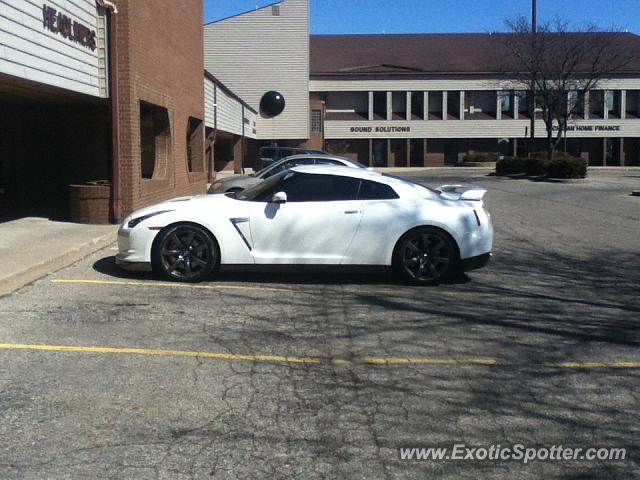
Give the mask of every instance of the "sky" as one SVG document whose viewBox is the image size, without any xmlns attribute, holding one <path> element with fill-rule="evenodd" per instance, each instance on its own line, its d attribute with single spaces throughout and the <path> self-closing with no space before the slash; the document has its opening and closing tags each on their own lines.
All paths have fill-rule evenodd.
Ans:
<svg viewBox="0 0 640 480">
<path fill-rule="evenodd" d="M 347 33 L 413 33 L 446 32 L 484 32 L 504 29 L 503 24 L 504 19 L 522 15 L 530 16 L 532 0 L 311 0 L 311 32 L 318 34 Z M 570 21 L 575 27 L 590 23 L 608 29 L 612 27 L 640 34 L 640 0 L 538 0 L 538 16 L 541 22 L 557 16 Z M 273 3 L 268 0 L 205 0 L 205 23 Z"/>
</svg>

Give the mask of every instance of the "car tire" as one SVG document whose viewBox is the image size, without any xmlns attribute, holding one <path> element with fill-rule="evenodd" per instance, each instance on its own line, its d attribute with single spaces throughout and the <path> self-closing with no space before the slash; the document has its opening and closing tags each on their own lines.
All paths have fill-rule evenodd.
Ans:
<svg viewBox="0 0 640 480">
<path fill-rule="evenodd" d="M 190 224 L 177 224 L 168 227 L 160 232 L 158 238 L 154 243 L 152 258 L 154 268 L 160 273 L 172 281 L 194 283 L 202 281 L 218 267 L 220 259 L 220 251 L 216 241 L 208 231 L 198 225 Z"/>
<path fill-rule="evenodd" d="M 403 235 L 398 242 L 394 251 L 393 265 L 395 271 L 402 280 L 408 283 L 422 285 L 433 285 L 455 272 L 459 263 L 459 255 L 454 240 L 445 232 L 438 228 L 425 226 L 414 229 Z"/>
</svg>

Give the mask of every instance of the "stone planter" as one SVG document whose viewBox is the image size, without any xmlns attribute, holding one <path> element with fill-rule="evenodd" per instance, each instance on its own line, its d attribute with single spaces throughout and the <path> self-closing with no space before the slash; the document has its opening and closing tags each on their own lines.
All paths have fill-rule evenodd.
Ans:
<svg viewBox="0 0 640 480">
<path fill-rule="evenodd" d="M 107 181 L 95 181 L 80 185 L 69 185 L 69 198 L 70 220 L 75 223 L 96 224 L 109 224 L 111 220 L 110 207 L 111 209 L 111 184 Z"/>
</svg>

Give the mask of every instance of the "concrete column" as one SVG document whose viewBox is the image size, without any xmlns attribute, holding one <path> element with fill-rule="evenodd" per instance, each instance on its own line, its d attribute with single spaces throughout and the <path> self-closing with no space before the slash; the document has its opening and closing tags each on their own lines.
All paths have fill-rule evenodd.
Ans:
<svg viewBox="0 0 640 480">
<path fill-rule="evenodd" d="M 396 157 L 392 158 L 391 151 L 391 143 L 390 139 L 386 139 L 387 160 L 387 166 L 390 167 L 395 167 L 395 158 Z"/>
<path fill-rule="evenodd" d="M 448 92 L 443 90 L 442 95 L 442 112 L 443 120 L 447 120 L 448 118 Z"/>
<path fill-rule="evenodd" d="M 589 91 L 586 91 L 584 97 L 584 107 L 583 105 L 584 111 L 584 119 L 589 119 L 590 99 L 589 101 L 590 94 L 589 96 Z"/>
<path fill-rule="evenodd" d="M 234 144 L 233 143 L 234 166 L 234 173 L 242 173 L 243 171 L 244 143 L 244 138 L 241 136 L 235 135 L 233 140 Z"/>
<path fill-rule="evenodd" d="M 606 138 L 602 138 L 602 150 L 603 166 L 607 166 L 607 157 L 608 149 L 607 147 L 610 140 Z M 606 107 L 605 110 L 606 112 Z"/>
<path fill-rule="evenodd" d="M 496 119 L 498 120 L 502 120 L 502 96 L 499 91 L 496 91 Z"/>
<path fill-rule="evenodd" d="M 411 166 L 411 141 L 408 137 L 406 140 L 406 166 L 409 167 Z"/>
<path fill-rule="evenodd" d="M 423 140 L 423 149 L 422 162 L 422 166 L 426 166 L 428 161 L 427 159 L 428 149 L 427 144 L 429 139 L 425 138 Z"/>
<path fill-rule="evenodd" d="M 387 120 L 392 120 L 393 116 L 393 92 L 387 92 Z"/>
<path fill-rule="evenodd" d="M 609 119 L 608 102 L 608 98 L 610 94 L 610 90 L 605 90 L 604 93 L 603 98 L 604 102 L 603 115 L 603 119 L 605 120 Z"/>
<path fill-rule="evenodd" d="M 373 166 L 373 139 L 369 138 L 368 141 L 368 166 Z"/>
<path fill-rule="evenodd" d="M 627 98 L 626 94 L 626 90 L 621 90 L 620 93 L 621 93 L 620 112 L 620 118 L 625 120 L 626 116 L 626 102 Z"/>
<path fill-rule="evenodd" d="M 424 100 L 423 103 L 423 111 L 424 109 L 423 116 L 424 120 L 428 120 L 429 116 L 429 92 L 424 90 L 423 95 Z"/>
<path fill-rule="evenodd" d="M 406 120 L 410 121 L 412 118 L 412 93 L 413 92 L 410 91 L 406 92 Z"/>
<path fill-rule="evenodd" d="M 518 139 L 514 137 L 513 142 L 512 156 L 515 157 L 517 156 L 518 148 Z"/>
<path fill-rule="evenodd" d="M 460 91 L 459 98 L 459 116 L 460 120 L 464 120 L 465 111 L 465 91 Z"/>
<path fill-rule="evenodd" d="M 368 120 L 371 121 L 374 119 L 374 92 L 369 90 L 368 95 Z"/>
<path fill-rule="evenodd" d="M 516 121 L 518 119 L 519 115 L 519 106 L 520 96 L 518 95 L 514 95 L 513 108 L 513 117 Z"/>
</svg>

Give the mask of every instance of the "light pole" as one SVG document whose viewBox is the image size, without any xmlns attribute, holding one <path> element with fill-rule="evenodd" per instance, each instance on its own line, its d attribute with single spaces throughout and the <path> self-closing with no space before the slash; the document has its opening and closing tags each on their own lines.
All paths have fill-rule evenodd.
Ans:
<svg viewBox="0 0 640 480">
<path fill-rule="evenodd" d="M 530 97 L 530 130 L 529 153 L 530 158 L 535 146 L 535 89 L 536 73 L 535 71 L 531 82 Z M 535 56 L 537 25 L 537 0 L 532 0 L 531 28 L 532 36 L 532 49 L 531 54 Z"/>
<path fill-rule="evenodd" d="M 537 0 L 532 0 L 532 32 L 536 34 L 537 26 Z"/>
</svg>

